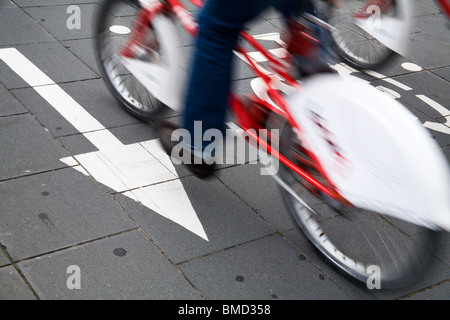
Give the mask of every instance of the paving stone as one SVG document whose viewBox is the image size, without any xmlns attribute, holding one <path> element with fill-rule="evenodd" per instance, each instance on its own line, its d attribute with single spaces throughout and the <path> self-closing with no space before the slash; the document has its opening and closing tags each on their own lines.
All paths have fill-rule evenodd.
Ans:
<svg viewBox="0 0 450 320">
<path fill-rule="evenodd" d="M 106 128 L 126 125 L 140 122 L 133 118 L 120 107 L 120 103 L 116 100 L 108 90 L 105 83 L 102 79 L 96 79 L 87 81 L 73 82 L 60 85 L 60 88 L 68 94 L 92 116 L 102 124 Z M 41 120 L 42 124 L 56 137 L 76 134 L 80 132 L 58 112 L 32 88 L 12 90 L 22 103 L 28 106 L 30 111 Z"/>
<path fill-rule="evenodd" d="M 10 92 L 7 91 L 4 87 L 0 85 L 0 99 L 2 102 L 2 106 L 0 110 L 0 116 L 4 116 L 18 114 L 27 112 L 25 108 L 18 102 L 18 100 L 13 97 Z"/>
<path fill-rule="evenodd" d="M 70 5 L 74 4 L 93 3 L 99 2 L 96 0 L 60 0 L 56 2 L 53 0 L 15 0 L 16 3 L 21 7 L 32 7 L 37 6 L 35 7 L 48 6 Z"/>
<path fill-rule="evenodd" d="M 49 300 L 54 299 L 86 300 L 95 299 L 112 299 L 116 300 L 143 299 L 154 299 L 158 300 L 171 299 L 193 300 L 202 298 L 191 285 L 146 237 L 139 231 L 133 231 L 71 248 L 19 263 L 20 268 L 41 299 Z M 72 272 L 67 273 L 68 266 L 79 266 L 80 284 L 80 289 L 69 289 L 67 285 L 68 278 L 76 273 Z"/>
<path fill-rule="evenodd" d="M 442 43 L 436 48 L 436 39 L 432 38 L 428 34 L 421 32 L 410 34 L 409 38 L 410 40 L 410 47 L 405 55 L 405 58 L 427 69 L 449 66 L 450 62 L 450 55 L 444 53 L 450 52 L 450 44 L 446 43 Z M 426 49 L 431 48 L 433 49 Z"/>
<path fill-rule="evenodd" d="M 62 45 L 54 41 L 52 42 L 21 45 L 16 45 L 15 48 L 51 79 L 54 83 L 67 82 L 81 80 L 98 78 L 98 75 L 94 72 L 75 56 Z M 13 71 L 2 61 L 0 61 L 0 69 L 1 81 L 8 89 L 29 87 L 29 85 Z"/>
<path fill-rule="evenodd" d="M 439 68 L 431 70 L 431 72 L 439 76 L 445 80 L 450 82 L 450 66 L 446 66 L 448 67 Z"/>
<path fill-rule="evenodd" d="M 261 175 L 261 164 L 248 164 L 231 168 L 226 170 L 222 170 L 217 176 L 221 181 L 244 201 L 264 219 L 278 230 L 283 231 L 290 229 L 295 228 L 289 212 L 284 202 L 283 196 L 279 186 L 271 176 L 267 176 Z"/>
<path fill-rule="evenodd" d="M 17 6 L 10 0 L 0 0 L 0 8 L 16 8 Z"/>
<path fill-rule="evenodd" d="M 2 252 L 4 251 L 0 251 L 0 267 L 5 266 L 9 264 L 10 264 L 10 262 L 6 255 Z"/>
<path fill-rule="evenodd" d="M 29 177 L 7 181 L 0 184 L 1 206 L 0 214 L 2 223 L 0 227 L 1 241 L 11 256 L 15 260 L 32 257 L 87 241 L 103 237 L 136 227 L 124 213 L 118 205 L 89 177 L 71 168 L 62 170 L 34 175 Z"/>
<path fill-rule="evenodd" d="M 0 300 L 34 300 L 36 299 L 30 290 L 17 272 L 13 266 L 6 267 L 0 268 Z"/>
<path fill-rule="evenodd" d="M 448 282 L 441 284 L 437 285 L 431 289 L 425 290 L 407 297 L 404 299 L 409 300 L 446 300 L 450 299 L 450 283 Z"/>
<path fill-rule="evenodd" d="M 94 44 L 94 39 L 77 39 L 75 40 L 62 41 L 63 45 L 81 60 L 86 64 L 100 76 L 100 69 L 97 62 L 95 53 Z"/>
<path fill-rule="evenodd" d="M 72 18 L 75 13 L 69 10 L 68 6 L 64 5 L 58 6 L 32 7 L 26 7 L 23 9 L 44 28 L 58 40 L 66 40 L 87 38 L 91 38 L 94 36 L 92 23 L 95 11 L 98 7 L 96 3 L 89 3 L 87 4 L 77 4 L 79 11 L 79 29 L 70 27 L 73 23 Z"/>
<path fill-rule="evenodd" d="M 207 241 L 170 220 L 141 205 L 122 195 L 116 195 L 117 200 L 141 227 L 147 233 L 155 240 L 164 252 L 176 263 L 244 242 L 272 233 L 275 230 L 268 225 L 253 211 L 224 185 L 214 178 L 207 182 L 191 176 L 180 179 L 208 238 Z M 160 193 L 159 188 L 164 188 L 164 183 L 148 187 L 155 195 Z"/>
<path fill-rule="evenodd" d="M 28 43 L 43 42 L 54 41 L 54 38 L 34 21 L 23 12 L 20 8 L 14 7 L 2 7 L 0 11 L 0 28 L 2 31 L 0 34 L 0 46 L 12 46 L 20 44 Z M 22 30 L 27 30 L 27 32 L 16 32 L 16 26 L 19 25 Z"/>
<path fill-rule="evenodd" d="M 48 133 L 29 114 L 0 118 L 0 135 L 3 137 L 0 140 L 0 150 L 5 150 L 0 153 L 0 163 L 3 163 L 0 167 L 0 180 L 61 168 L 67 166 L 58 160 L 68 155 Z"/>
<path fill-rule="evenodd" d="M 296 299 L 339 299 L 344 300 L 349 298 L 346 294 L 318 269 L 308 261 L 299 257 L 299 253 L 278 235 L 275 235 L 215 253 L 180 265 L 181 270 L 199 291 L 203 293 L 208 299 L 259 300 L 281 299 L 285 300 Z M 223 265 L 224 260 L 229 262 Z"/>
</svg>

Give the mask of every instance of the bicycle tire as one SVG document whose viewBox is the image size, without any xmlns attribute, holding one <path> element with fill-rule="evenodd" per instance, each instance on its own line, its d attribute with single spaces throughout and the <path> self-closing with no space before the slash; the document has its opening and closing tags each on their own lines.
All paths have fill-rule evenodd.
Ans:
<svg viewBox="0 0 450 320">
<path fill-rule="evenodd" d="M 279 176 L 290 189 L 280 188 L 292 218 L 299 230 L 305 234 L 309 241 L 326 261 L 342 275 L 362 285 L 375 285 L 375 271 L 378 271 L 379 280 L 377 289 L 392 289 L 404 287 L 415 281 L 424 274 L 430 265 L 440 233 L 372 212 L 355 208 L 351 210 L 339 207 L 319 191 L 306 183 L 291 170 L 284 166 L 280 166 Z M 280 137 L 280 152 L 290 160 L 296 163 L 295 154 L 299 154 L 299 142 L 291 127 L 285 123 L 281 126 Z M 319 179 L 321 174 L 303 166 L 312 175 Z M 302 198 L 302 204 L 298 198 Z"/>
<path fill-rule="evenodd" d="M 341 61 L 358 70 L 376 70 L 384 66 L 391 61 L 396 56 L 396 52 L 377 40 L 368 33 L 357 26 L 354 22 L 353 14 L 360 9 L 364 3 L 360 1 L 354 0 L 343 1 L 342 6 L 338 7 L 331 5 L 321 0 L 315 2 L 316 6 L 317 14 L 326 20 L 329 24 L 335 28 L 333 31 L 329 32 L 329 36 L 333 50 Z M 397 15 L 398 11 L 394 5 L 391 9 L 384 14 L 394 17 Z"/>
<path fill-rule="evenodd" d="M 122 108 L 134 117 L 142 121 L 152 120 L 159 112 L 168 106 L 164 103 L 145 87 L 139 79 L 125 67 L 118 53 L 130 36 L 135 20 L 136 15 L 142 8 L 139 1 L 135 0 L 104 0 L 100 5 L 95 20 L 95 44 L 97 60 L 102 74 L 110 90 L 119 101 Z M 165 53 L 159 51 L 161 47 L 161 42 L 165 39 L 158 39 L 154 27 L 150 25 L 148 34 L 146 39 L 153 37 L 154 42 L 150 40 L 146 45 L 147 47 L 141 50 L 140 55 L 137 59 L 146 62 L 150 62 L 159 63 L 155 60 L 163 61 L 168 60 L 160 56 Z M 122 34 L 111 31 L 112 26 L 119 27 L 119 31 L 125 30 Z"/>
</svg>

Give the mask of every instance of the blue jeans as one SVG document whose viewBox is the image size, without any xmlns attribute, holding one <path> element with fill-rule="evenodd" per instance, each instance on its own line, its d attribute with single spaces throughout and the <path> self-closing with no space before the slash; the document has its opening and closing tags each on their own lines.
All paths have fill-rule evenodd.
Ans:
<svg viewBox="0 0 450 320">
<path fill-rule="evenodd" d="M 231 84 L 233 52 L 237 43 L 240 31 L 246 23 L 257 17 L 261 13 L 271 5 L 286 17 L 293 15 L 297 12 L 308 9 L 304 5 L 310 5 L 309 0 L 207 0 L 198 20 L 199 26 L 199 32 L 195 50 L 191 76 L 186 96 L 183 125 L 190 133 L 192 138 L 194 137 L 194 121 L 201 121 L 203 132 L 212 128 L 223 130 L 229 99 Z"/>
</svg>

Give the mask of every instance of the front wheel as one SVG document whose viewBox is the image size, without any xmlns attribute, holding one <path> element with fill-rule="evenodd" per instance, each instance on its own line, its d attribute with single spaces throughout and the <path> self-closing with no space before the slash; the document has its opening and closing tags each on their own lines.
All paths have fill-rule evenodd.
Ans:
<svg viewBox="0 0 450 320">
<path fill-rule="evenodd" d="M 409 31 L 410 17 L 410 5 L 409 1 L 401 0 L 368 0 L 364 1 L 358 0 L 348 0 L 344 1 L 338 6 L 329 5 L 326 1 L 316 0 L 316 5 L 318 14 L 323 14 L 328 23 L 335 28 L 331 33 L 331 39 L 334 45 L 335 49 L 341 60 L 350 66 L 359 70 L 364 69 L 377 69 L 383 66 L 390 61 L 396 52 L 403 55 L 405 43 Z"/>
<path fill-rule="evenodd" d="M 398 288 L 407 285 L 423 274 L 430 262 L 436 241 L 439 233 L 430 230 L 419 226 L 363 209 L 339 207 L 289 169 L 283 166 L 280 170 L 280 177 L 290 189 L 290 193 L 283 188 L 282 191 L 288 207 L 296 224 L 313 245 L 332 266 L 345 275 L 371 288 Z M 290 160 L 300 166 L 299 159 L 305 159 L 301 142 L 297 138 L 290 126 L 284 125 L 281 131 L 281 139 L 280 152 Z M 309 172 L 319 180 L 320 174 L 311 169 Z M 303 204 L 298 200 L 302 198 Z M 303 165 L 303 169 L 309 169 Z"/>
</svg>

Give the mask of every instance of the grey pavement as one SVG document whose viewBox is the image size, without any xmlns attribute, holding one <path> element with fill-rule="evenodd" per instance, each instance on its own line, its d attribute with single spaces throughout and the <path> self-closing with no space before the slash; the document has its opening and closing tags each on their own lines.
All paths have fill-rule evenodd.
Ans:
<svg viewBox="0 0 450 320">
<path fill-rule="evenodd" d="M 372 290 L 349 281 L 327 265 L 293 224 L 276 183 L 270 177 L 259 175 L 259 166 L 252 163 L 221 167 L 210 181 L 201 181 L 180 168 L 175 171 L 156 153 L 153 124 L 140 122 L 126 113 L 108 90 L 96 64 L 93 46 L 92 18 L 98 5 L 96 0 L 0 0 L 0 48 L 14 48 L 47 76 L 103 127 L 98 132 L 115 138 L 124 150 L 133 150 L 134 145 L 154 152 L 150 158 L 123 160 L 142 171 L 136 173 L 151 182 L 129 188 L 115 188 L 112 182 L 100 180 L 97 166 L 89 166 L 90 160 L 98 156 L 99 145 L 94 143 L 95 132 L 82 131 L 58 111 L 32 86 L 0 59 L 0 299 L 62 300 L 83 299 L 270 300 L 313 299 L 331 300 L 388 299 L 450 299 L 450 236 L 444 236 L 433 265 L 425 277 L 408 287 L 396 290 Z M 355 75 L 386 91 L 399 93 L 401 101 L 423 122 L 435 122 L 441 130 L 432 132 L 446 156 L 450 158 L 450 24 L 431 0 L 416 0 L 414 29 L 410 36 L 411 51 L 404 57 L 398 57 L 379 71 L 381 78 L 355 71 Z M 252 24 L 250 30 L 252 34 L 282 32 L 280 19 L 276 13 L 268 13 Z M 239 93 L 250 90 L 250 74 L 246 68 L 238 66 L 233 83 Z M 81 29 L 67 29 L 68 6 L 76 4 L 81 11 Z M 442 106 L 439 110 L 417 97 L 423 94 Z M 404 69 L 404 63 L 415 63 L 421 70 Z M 81 281 L 79 288 L 70 287 L 78 273 Z M 179 120 L 177 113 L 169 112 L 160 116 Z M 186 53 L 191 47 L 191 40 L 185 36 Z M 405 85 L 399 88 L 391 79 Z M 108 158 L 101 158 L 107 164 Z"/>
</svg>

